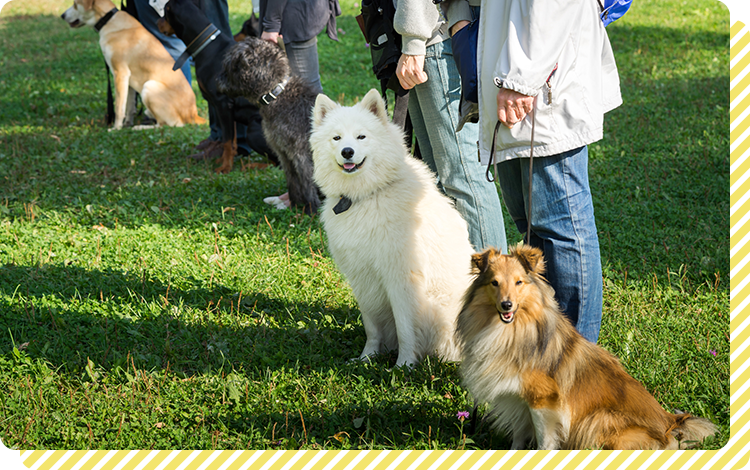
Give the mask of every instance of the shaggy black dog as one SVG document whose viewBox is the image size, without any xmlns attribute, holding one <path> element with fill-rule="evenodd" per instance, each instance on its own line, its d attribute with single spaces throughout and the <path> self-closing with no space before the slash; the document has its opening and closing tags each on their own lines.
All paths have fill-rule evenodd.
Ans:
<svg viewBox="0 0 750 470">
<path fill-rule="evenodd" d="M 258 105 L 262 119 L 263 131 L 268 144 L 278 157 L 286 178 L 290 201 L 293 205 L 302 207 L 306 214 L 316 213 L 320 203 L 320 195 L 313 181 L 313 163 L 309 140 L 312 110 L 317 94 L 302 78 L 292 75 L 286 56 L 277 44 L 257 38 L 249 37 L 235 45 L 226 52 L 223 62 L 223 71 L 218 80 L 219 91 L 230 96 L 241 96 Z"/>
</svg>

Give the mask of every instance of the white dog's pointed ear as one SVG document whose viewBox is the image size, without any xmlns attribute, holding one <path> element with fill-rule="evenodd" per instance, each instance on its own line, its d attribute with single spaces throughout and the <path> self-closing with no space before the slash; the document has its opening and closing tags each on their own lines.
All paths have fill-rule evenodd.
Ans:
<svg viewBox="0 0 750 470">
<path fill-rule="evenodd" d="M 313 112 L 313 127 L 319 127 L 328 112 L 338 107 L 339 105 L 323 94 L 318 94 L 314 105 Z"/>
<path fill-rule="evenodd" d="M 384 122 L 389 122 L 388 114 L 387 113 L 384 102 L 379 92 L 375 89 L 371 89 L 363 98 L 359 105 L 372 113 Z"/>
</svg>

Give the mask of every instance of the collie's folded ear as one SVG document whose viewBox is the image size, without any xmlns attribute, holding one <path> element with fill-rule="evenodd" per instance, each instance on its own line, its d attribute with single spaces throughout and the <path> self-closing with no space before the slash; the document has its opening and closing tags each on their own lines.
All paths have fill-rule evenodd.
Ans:
<svg viewBox="0 0 750 470">
<path fill-rule="evenodd" d="M 471 274 L 479 274 L 485 271 L 488 264 L 488 255 L 486 251 L 482 253 L 476 253 L 471 256 L 471 264 L 472 268 L 471 270 Z"/>
<path fill-rule="evenodd" d="M 339 105 L 323 94 L 318 94 L 314 106 L 313 111 L 312 122 L 314 127 L 319 127 L 328 112 L 338 107 Z"/>
<path fill-rule="evenodd" d="M 489 266 L 491 258 L 495 258 L 494 257 L 502 254 L 500 251 L 492 247 L 491 247 L 480 253 L 476 253 L 472 255 L 471 260 L 472 269 L 471 274 L 480 274 L 486 271 Z"/>
<path fill-rule="evenodd" d="M 542 275 L 545 271 L 545 263 L 542 252 L 539 248 L 533 247 L 526 245 L 520 245 L 511 250 L 511 255 L 518 259 L 526 271 Z"/>
</svg>

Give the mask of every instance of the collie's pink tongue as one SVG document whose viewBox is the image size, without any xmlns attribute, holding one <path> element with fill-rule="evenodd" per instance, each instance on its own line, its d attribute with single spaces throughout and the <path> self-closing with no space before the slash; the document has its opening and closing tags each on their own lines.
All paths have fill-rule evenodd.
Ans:
<svg viewBox="0 0 750 470">
<path fill-rule="evenodd" d="M 344 169 L 347 170 L 351 170 L 355 168 L 357 166 L 353 163 L 344 163 L 343 166 Z"/>
</svg>

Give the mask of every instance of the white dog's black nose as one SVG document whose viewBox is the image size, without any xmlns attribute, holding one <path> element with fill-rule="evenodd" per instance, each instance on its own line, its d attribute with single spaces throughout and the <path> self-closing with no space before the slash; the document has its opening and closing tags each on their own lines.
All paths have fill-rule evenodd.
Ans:
<svg viewBox="0 0 750 470">
<path fill-rule="evenodd" d="M 341 154 L 345 159 L 349 159 L 353 158 L 355 152 L 354 149 L 350 148 L 351 147 L 347 147 L 343 149 L 342 148 Z"/>
<path fill-rule="evenodd" d="M 508 311 L 513 307 L 513 302 L 509 301 L 502 301 L 501 304 L 500 303 L 502 309 L 507 312 Z"/>
</svg>

